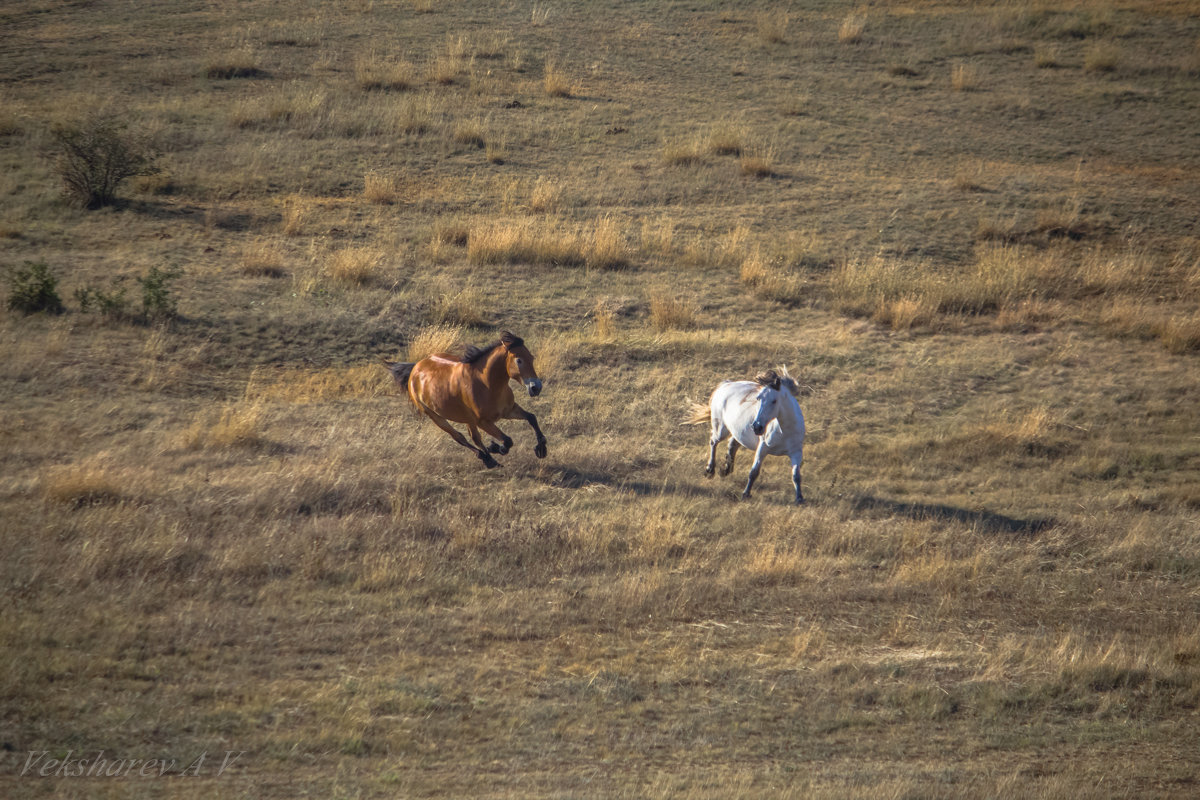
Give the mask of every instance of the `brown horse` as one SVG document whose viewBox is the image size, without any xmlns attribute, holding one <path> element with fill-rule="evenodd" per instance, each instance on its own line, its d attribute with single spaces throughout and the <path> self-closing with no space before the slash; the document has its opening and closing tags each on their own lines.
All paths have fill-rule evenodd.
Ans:
<svg viewBox="0 0 1200 800">
<path fill-rule="evenodd" d="M 518 405 L 509 384 L 509 379 L 522 382 L 532 398 L 540 395 L 542 383 L 534 368 L 534 358 L 521 338 L 505 331 L 498 341 L 484 348 L 469 346 L 461 358 L 445 354 L 435 354 L 414 363 L 384 362 L 398 385 L 405 388 L 414 406 L 460 444 L 474 451 L 488 468 L 500 466 L 492 457 L 493 453 L 506 454 L 514 442 L 496 426 L 497 419 L 525 419 L 532 427 L 538 440 L 533 452 L 540 459 L 547 454 L 546 441 L 535 416 Z M 471 437 L 470 441 L 452 426 L 452 421 L 466 425 Z M 479 434 L 479 429 L 498 440 L 485 448 Z"/>
</svg>

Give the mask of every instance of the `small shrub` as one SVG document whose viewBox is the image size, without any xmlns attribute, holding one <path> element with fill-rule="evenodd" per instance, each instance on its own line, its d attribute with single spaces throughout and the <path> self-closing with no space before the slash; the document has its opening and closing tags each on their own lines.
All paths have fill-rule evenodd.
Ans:
<svg viewBox="0 0 1200 800">
<path fill-rule="evenodd" d="M 7 304 L 8 309 L 29 314 L 43 312 L 57 314 L 63 312 L 63 305 L 57 291 L 57 280 L 50 272 L 45 262 L 30 262 L 26 261 L 23 267 L 12 269 L 9 278 L 11 289 Z"/>
<path fill-rule="evenodd" d="M 55 170 L 63 182 L 65 195 L 70 202 L 87 209 L 95 209 L 114 203 L 119 184 L 134 176 L 151 174 L 158 171 L 153 162 L 155 155 L 146 138 L 127 133 L 126 126 L 111 116 L 92 116 L 78 125 L 60 124 L 51 130 L 52 146 L 51 155 Z"/>
<path fill-rule="evenodd" d="M 742 173 L 754 177 L 769 177 L 774 174 L 774 168 L 775 152 L 773 148 L 767 147 L 756 147 L 742 153 L 739 159 L 739 163 Z"/>
<path fill-rule="evenodd" d="M 162 270 L 155 266 L 144 276 L 136 279 L 142 290 L 142 308 L 144 317 L 148 320 L 161 320 L 175 316 L 177 311 L 177 299 L 171 295 L 170 286 L 182 273 L 180 269 L 172 269 Z"/>
<path fill-rule="evenodd" d="M 112 319 L 120 319 L 128 316 L 128 304 L 125 287 L 114 287 L 110 290 L 93 287 L 81 287 L 76 290 L 74 295 L 83 313 L 89 313 L 94 310 L 102 316 Z"/>
</svg>

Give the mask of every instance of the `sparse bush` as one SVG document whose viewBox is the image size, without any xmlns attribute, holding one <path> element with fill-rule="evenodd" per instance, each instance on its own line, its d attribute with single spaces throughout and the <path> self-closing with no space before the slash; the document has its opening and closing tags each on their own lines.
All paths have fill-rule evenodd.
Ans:
<svg viewBox="0 0 1200 800">
<path fill-rule="evenodd" d="M 78 124 L 60 124 L 51 129 L 52 145 L 50 155 L 56 172 L 63 181 L 65 195 L 69 201 L 83 208 L 95 209 L 114 203 L 119 184 L 134 176 L 151 174 L 157 171 L 154 161 L 155 155 L 147 137 L 128 133 L 126 125 L 109 115 L 95 115 Z"/>
<path fill-rule="evenodd" d="M 170 285 L 183 274 L 180 269 L 160 269 L 154 265 L 145 276 L 135 278 L 142 290 L 142 310 L 145 320 L 161 320 L 175 316 L 177 312 L 177 300 L 170 292 Z"/>
<path fill-rule="evenodd" d="M 125 287 L 114 286 L 111 290 L 88 286 L 77 288 L 74 295 L 84 313 L 89 313 L 94 310 L 102 316 L 112 319 L 121 319 L 128 316 L 128 301 L 126 296 L 127 292 Z"/>
<path fill-rule="evenodd" d="M 29 314 L 43 312 L 57 314 L 63 311 L 61 299 L 57 292 L 57 280 L 50 272 L 48 266 L 44 261 L 34 262 L 27 261 L 22 267 L 10 270 L 9 279 L 11 288 L 7 303 L 8 309 Z"/>
</svg>

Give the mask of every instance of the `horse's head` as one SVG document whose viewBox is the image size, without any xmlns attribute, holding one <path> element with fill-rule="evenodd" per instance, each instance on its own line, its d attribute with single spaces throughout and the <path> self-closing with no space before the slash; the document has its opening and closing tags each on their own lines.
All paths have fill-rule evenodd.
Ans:
<svg viewBox="0 0 1200 800">
<path fill-rule="evenodd" d="M 762 436 L 768 425 L 778 416 L 781 400 L 780 393 L 783 387 L 783 380 L 773 369 L 756 377 L 756 382 L 761 386 L 755 398 L 756 404 L 756 412 L 751 425 L 753 433 L 757 436 Z"/>
<path fill-rule="evenodd" d="M 534 367 L 534 357 L 525 345 L 522 339 L 507 331 L 502 333 L 500 341 L 506 352 L 506 366 L 509 377 L 513 380 L 523 383 L 531 397 L 539 395 L 542 389 L 542 381 L 538 376 Z"/>
</svg>

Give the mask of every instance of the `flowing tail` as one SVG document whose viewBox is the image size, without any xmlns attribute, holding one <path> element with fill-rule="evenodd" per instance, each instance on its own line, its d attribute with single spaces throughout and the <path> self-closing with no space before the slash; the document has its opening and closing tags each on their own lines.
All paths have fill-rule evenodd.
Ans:
<svg viewBox="0 0 1200 800">
<path fill-rule="evenodd" d="M 415 365 L 415 362 L 391 362 L 381 358 L 382 362 L 392 375 L 396 383 L 403 389 L 407 390 L 409 378 Z"/>
<path fill-rule="evenodd" d="M 681 424 L 688 425 L 696 425 L 710 422 L 711 412 L 710 406 L 706 404 L 693 402 L 689 406 L 685 416 L 681 419 Z"/>
</svg>

